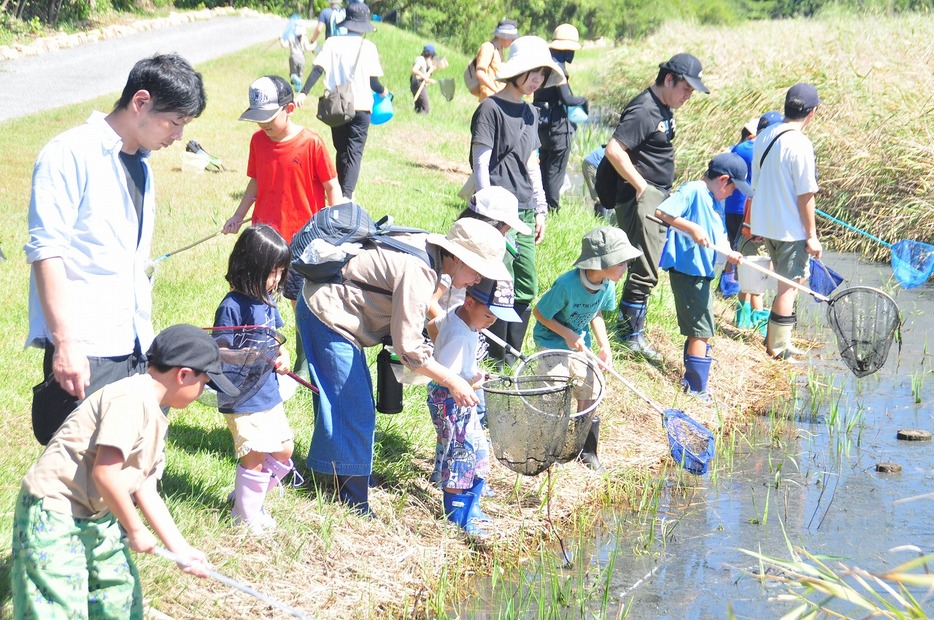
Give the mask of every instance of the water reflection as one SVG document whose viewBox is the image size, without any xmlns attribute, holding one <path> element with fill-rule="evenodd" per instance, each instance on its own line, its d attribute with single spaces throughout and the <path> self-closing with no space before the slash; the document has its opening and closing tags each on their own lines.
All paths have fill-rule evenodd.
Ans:
<svg viewBox="0 0 934 620">
<path fill-rule="evenodd" d="M 897 300 L 905 320 L 901 354 L 894 345 L 885 369 L 869 377 L 856 380 L 839 359 L 824 314 L 824 307 L 805 297 L 799 301 L 800 328 L 829 343 L 815 356 L 810 376 L 816 402 L 803 395 L 794 403 L 790 429 L 775 446 L 766 419 L 760 420 L 759 444 L 739 444 L 732 468 L 713 478 L 686 478 L 683 484 L 674 478 L 663 486 L 657 517 L 647 522 L 626 514 L 610 516 L 592 540 L 577 549 L 578 563 L 590 570 L 590 583 L 604 579 L 609 588 L 595 587 L 590 600 L 581 606 L 559 604 L 546 591 L 528 599 L 530 606 L 514 605 L 516 590 L 502 585 L 486 589 L 484 604 L 463 617 L 483 618 L 522 617 L 727 618 L 777 618 L 800 604 L 785 597 L 786 586 L 756 577 L 762 569 L 755 559 L 738 550 L 746 549 L 789 560 L 789 544 L 845 564 L 881 573 L 915 557 L 911 551 L 890 551 L 894 546 L 915 545 L 928 554 L 934 547 L 934 445 L 930 442 L 908 442 L 895 439 L 898 428 L 933 429 L 931 360 L 927 350 L 928 314 L 934 311 L 930 285 L 909 291 L 896 288 L 888 266 L 861 264 L 851 255 L 828 256 L 826 262 L 848 278 L 848 284 L 883 285 Z M 874 466 L 882 461 L 901 464 L 901 473 L 877 474 Z M 846 615 L 865 615 L 857 608 L 837 603 L 834 608 Z M 911 591 L 921 601 L 931 598 L 922 590 Z M 514 614 L 502 615 L 507 599 Z M 934 615 L 934 602 L 925 607 Z"/>
</svg>

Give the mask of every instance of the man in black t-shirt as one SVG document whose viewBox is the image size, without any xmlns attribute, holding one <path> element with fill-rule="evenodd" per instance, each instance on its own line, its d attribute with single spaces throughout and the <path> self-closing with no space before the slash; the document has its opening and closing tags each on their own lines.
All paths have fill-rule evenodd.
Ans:
<svg viewBox="0 0 934 620">
<path fill-rule="evenodd" d="M 655 83 L 632 100 L 622 112 L 618 126 L 606 147 L 606 154 L 597 171 L 596 188 L 602 204 L 608 208 L 615 204 L 618 223 L 633 245 L 642 250 L 643 255 L 634 261 L 628 272 L 619 308 L 618 334 L 625 346 L 649 359 L 658 359 L 658 354 L 643 338 L 648 298 L 658 279 L 658 265 L 666 233 L 665 228 L 645 219 L 668 197 L 674 178 L 674 151 L 675 123 L 673 112 L 687 102 L 695 90 L 710 93 L 702 81 L 701 61 L 689 54 L 679 53 L 660 66 Z"/>
</svg>

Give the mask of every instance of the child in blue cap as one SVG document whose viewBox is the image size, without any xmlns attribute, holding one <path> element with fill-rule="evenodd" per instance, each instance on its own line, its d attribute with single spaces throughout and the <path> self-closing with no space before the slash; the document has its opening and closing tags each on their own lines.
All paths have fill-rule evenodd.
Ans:
<svg viewBox="0 0 934 620">
<path fill-rule="evenodd" d="M 717 205 L 737 189 L 748 196 L 753 194 L 746 180 L 748 168 L 742 158 L 734 153 L 723 153 L 713 158 L 703 179 L 684 184 L 656 209 L 656 217 L 675 230 L 669 230 L 661 256 L 660 267 L 668 272 L 675 303 L 680 332 L 686 337 L 683 356 L 685 372 L 682 382 L 685 391 L 706 401 L 710 401 L 707 386 L 711 363 L 710 347 L 707 343 L 714 331 L 711 285 L 721 264 L 714 246 L 726 253 L 730 262 L 737 264 L 742 256 L 730 248 L 721 216 L 722 205 Z"/>
</svg>

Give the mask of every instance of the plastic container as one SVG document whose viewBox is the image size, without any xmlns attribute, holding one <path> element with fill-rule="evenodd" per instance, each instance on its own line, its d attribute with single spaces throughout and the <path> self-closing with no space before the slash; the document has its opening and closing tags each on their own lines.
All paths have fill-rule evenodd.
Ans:
<svg viewBox="0 0 934 620">
<path fill-rule="evenodd" d="M 203 152 L 199 153 L 193 153 L 188 151 L 182 152 L 181 168 L 183 172 L 192 173 L 203 173 L 211 160 L 210 156 Z"/>
<path fill-rule="evenodd" d="M 577 124 L 582 124 L 588 120 L 588 116 L 581 106 L 569 106 L 567 112 L 568 118 L 572 123 Z"/>
<path fill-rule="evenodd" d="M 768 284 L 769 276 L 756 270 L 751 266 L 741 263 L 738 267 L 738 279 L 741 293 L 760 294 L 765 292 Z M 764 268 L 769 269 L 771 264 L 771 259 L 766 256 L 751 256 L 744 257 L 744 261 L 756 264 Z"/>
<path fill-rule="evenodd" d="M 376 410 L 385 414 L 397 414 L 403 410 L 403 390 L 402 385 L 397 377 L 402 370 L 402 363 L 389 348 L 385 347 L 377 354 L 377 361 Z"/>
<path fill-rule="evenodd" d="M 392 96 L 381 97 L 378 93 L 373 94 L 374 101 L 371 114 L 371 125 L 380 125 L 386 123 L 393 117 L 394 113 L 392 102 Z"/>
</svg>

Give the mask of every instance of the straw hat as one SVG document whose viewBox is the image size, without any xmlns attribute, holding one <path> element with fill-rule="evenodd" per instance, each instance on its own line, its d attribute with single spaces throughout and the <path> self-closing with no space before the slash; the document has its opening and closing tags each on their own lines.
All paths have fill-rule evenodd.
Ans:
<svg viewBox="0 0 934 620">
<path fill-rule="evenodd" d="M 551 73 L 542 88 L 554 87 L 565 83 L 566 79 L 562 70 L 554 61 L 547 43 L 544 39 L 536 36 L 523 36 L 514 40 L 509 49 L 509 59 L 501 68 L 495 79 L 499 81 L 506 81 L 529 71 L 544 67 L 551 69 Z"/>
<path fill-rule="evenodd" d="M 448 251 L 482 276 L 495 280 L 503 280 L 512 281 L 512 277 L 509 273 L 503 261 L 506 250 L 505 238 L 491 225 L 476 219 L 466 218 L 454 222 L 446 236 L 435 233 L 429 234 L 426 241 Z"/>
<path fill-rule="evenodd" d="M 554 29 L 553 40 L 549 45 L 550 49 L 565 51 L 577 51 L 581 49 L 580 39 L 578 29 L 571 24 L 561 24 Z"/>
</svg>

